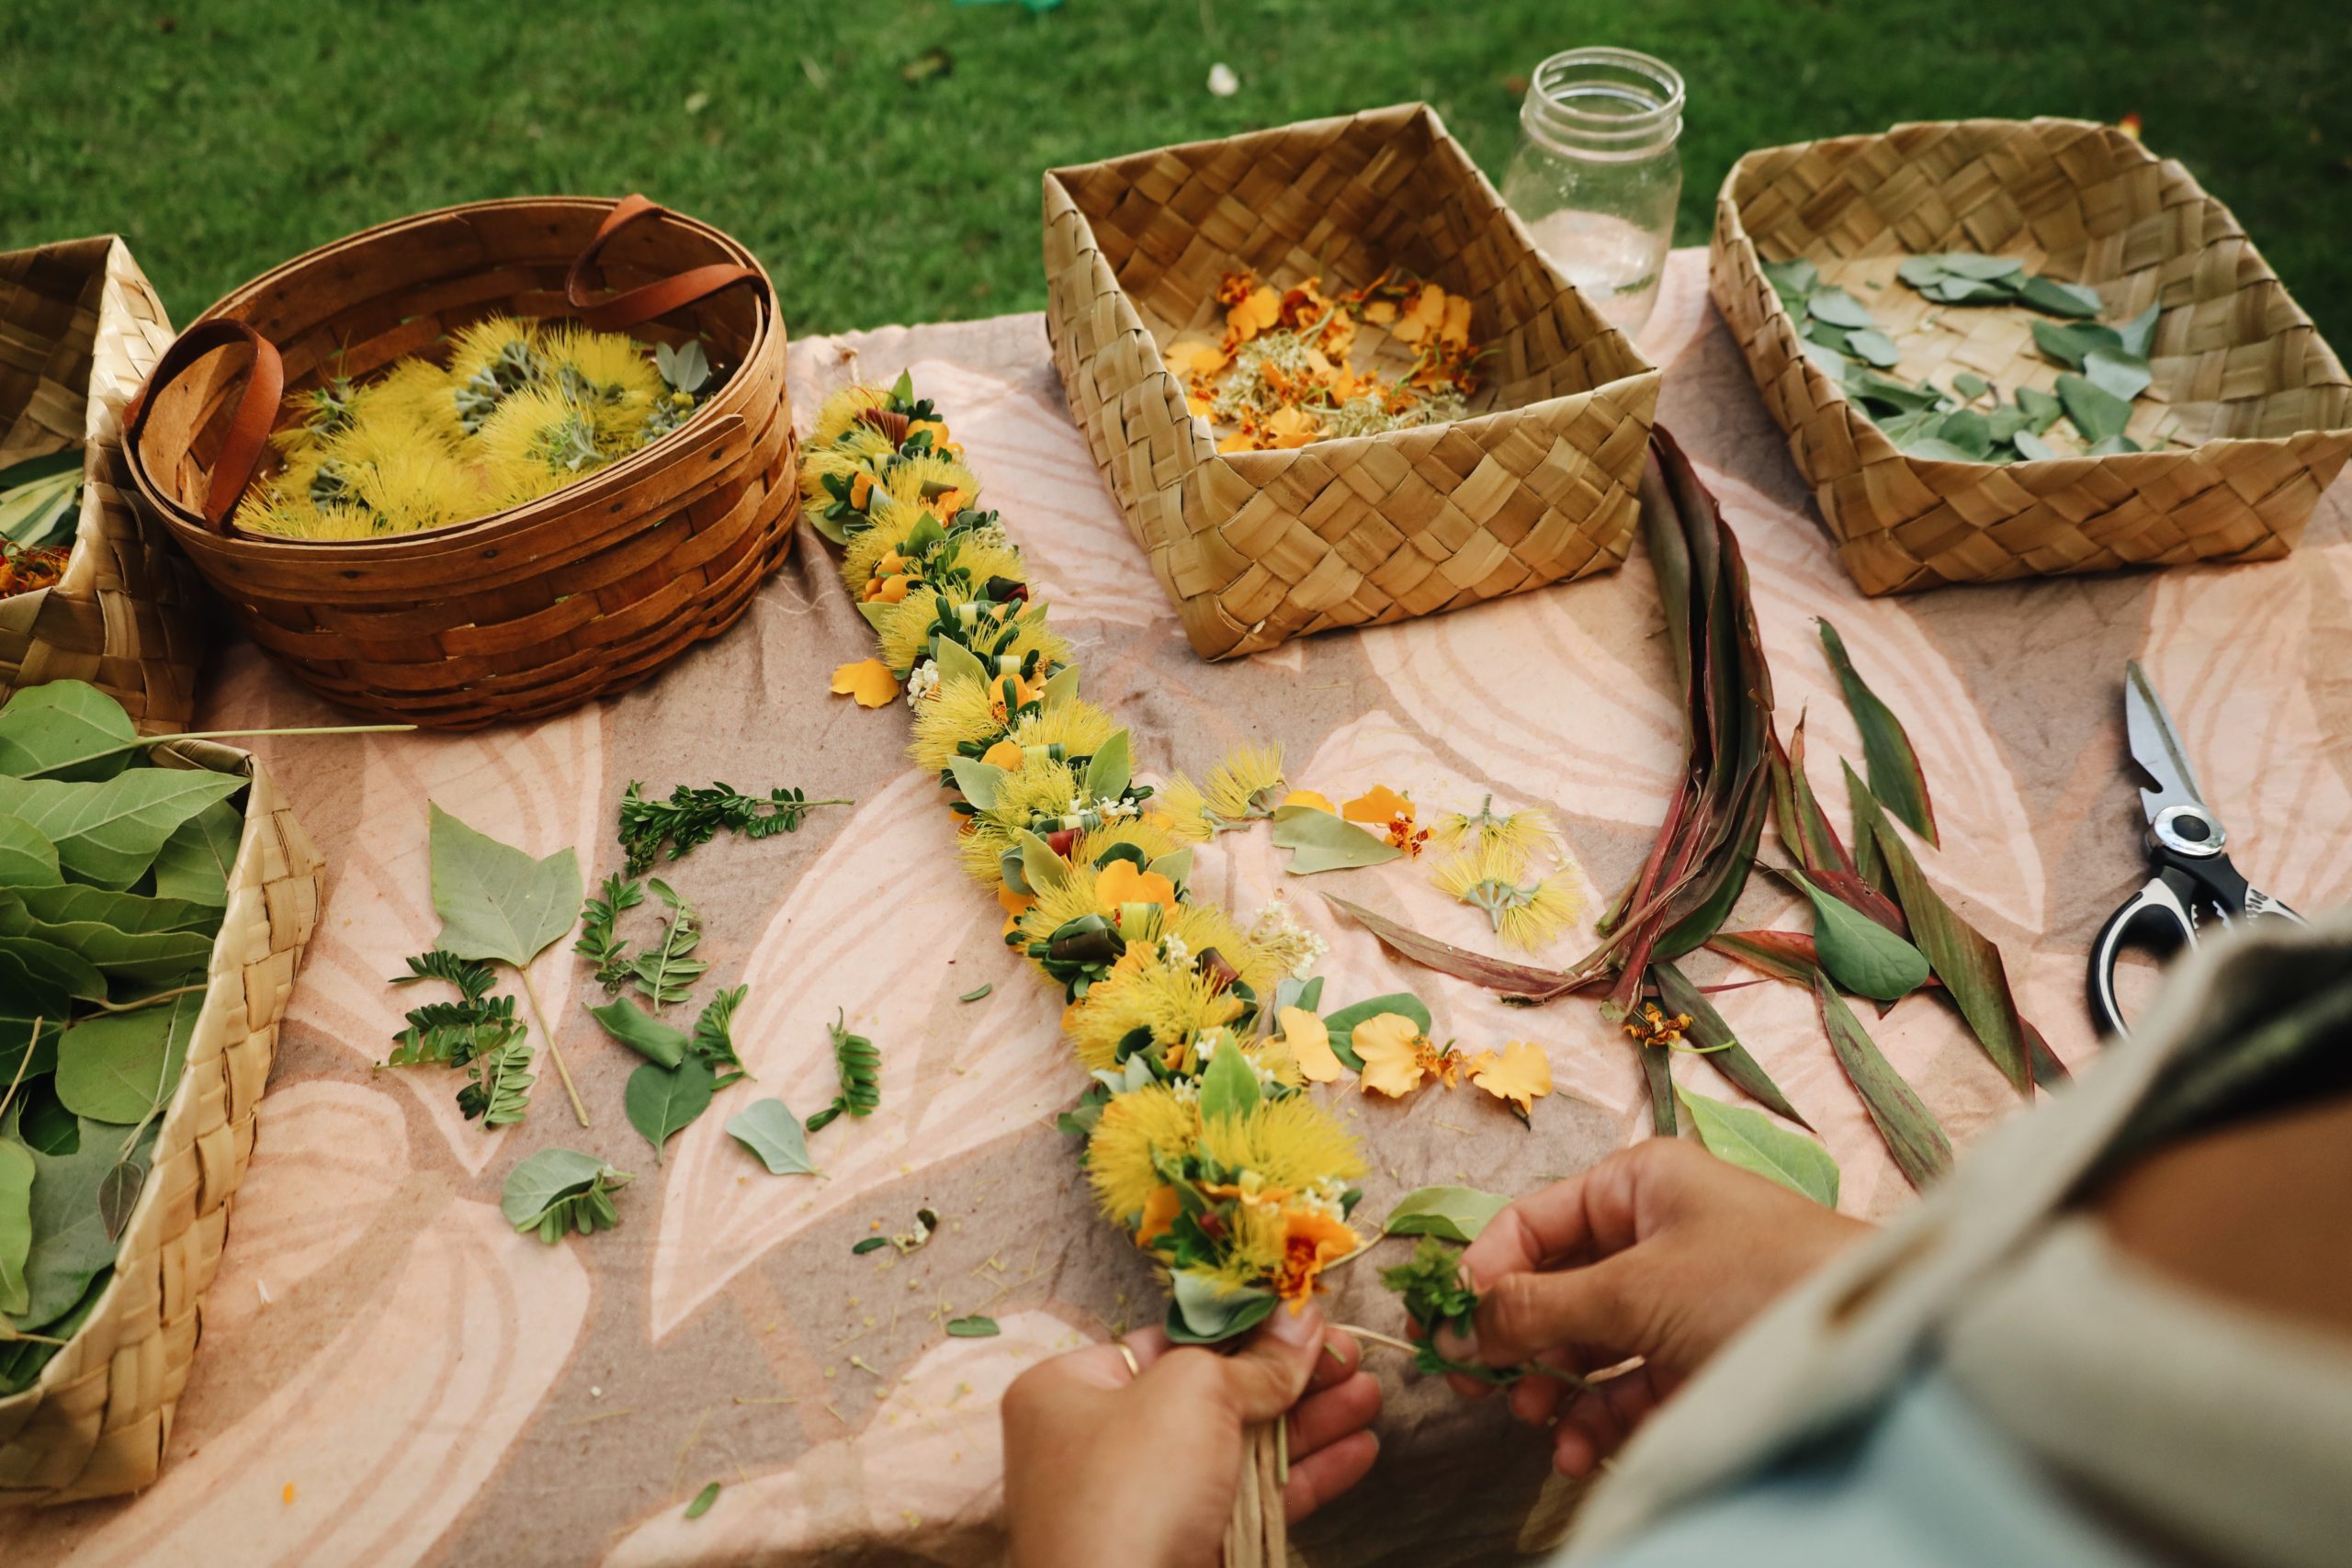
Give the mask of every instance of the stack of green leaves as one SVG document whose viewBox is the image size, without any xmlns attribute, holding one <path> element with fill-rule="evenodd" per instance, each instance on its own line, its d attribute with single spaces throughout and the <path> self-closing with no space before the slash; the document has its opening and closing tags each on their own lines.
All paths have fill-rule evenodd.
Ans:
<svg viewBox="0 0 2352 1568">
<path fill-rule="evenodd" d="M 13 464 L 0 471 L 0 541 L 19 547 L 62 547 L 71 543 L 79 513 L 85 454 L 77 447 Z"/>
<path fill-rule="evenodd" d="M 2046 438 L 2063 417 L 2075 427 L 2084 455 L 2103 456 L 2143 450 L 2125 434 L 2134 400 L 2153 383 L 2148 356 L 2158 312 L 2155 306 L 2117 327 L 2094 321 L 2101 304 L 2095 289 L 2028 274 L 2018 258 L 1948 253 L 1908 257 L 1897 276 L 1930 300 L 1954 306 L 2017 305 L 2064 320 L 2035 321 L 2032 334 L 2042 354 L 2064 368 L 2052 391 L 2020 386 L 2007 403 L 1989 379 L 1971 372 L 1956 372 L 1946 388 L 1907 382 L 1887 374 L 1901 358 L 1898 347 L 1852 293 L 1822 284 L 1814 264 L 1802 258 L 1762 265 L 1765 275 L 1798 327 L 1805 355 L 1908 456 L 1934 460 L 2001 463 L 2064 457 Z"/>
<path fill-rule="evenodd" d="M 68 681 L 21 690 L 0 710 L 0 1397 L 26 1389 L 92 1311 L 110 1279 L 119 1244 L 144 1187 L 153 1144 L 187 1059 L 243 827 L 243 776 L 148 764 L 133 724 L 116 702 L 88 684 Z"/>
</svg>

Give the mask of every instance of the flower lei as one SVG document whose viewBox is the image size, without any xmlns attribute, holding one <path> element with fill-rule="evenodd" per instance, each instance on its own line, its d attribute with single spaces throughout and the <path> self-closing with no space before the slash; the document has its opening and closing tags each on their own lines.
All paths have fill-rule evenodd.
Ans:
<svg viewBox="0 0 2352 1568">
<path fill-rule="evenodd" d="M 823 404 L 804 456 L 801 489 L 812 523 L 842 547 L 842 576 L 879 640 L 879 656 L 837 671 L 833 686 L 875 707 L 903 695 L 914 714 L 910 755 L 952 794 L 960 863 L 1004 908 L 1004 939 L 1067 998 L 1061 1029 L 1094 1082 L 1062 1127 L 1086 1135 L 1083 1160 L 1100 1208 L 1150 1256 L 1170 1281 L 1170 1337 L 1200 1344 L 1243 1333 L 1287 1301 L 1295 1311 L 1317 1288 L 1320 1272 L 1361 1246 L 1350 1221 L 1364 1164 L 1352 1138 L 1305 1092 L 1298 1059 L 1281 1021 L 1320 1024 L 1300 1003 L 1323 945 L 1274 905 L 1247 927 L 1190 891 L 1191 845 L 1239 820 L 1270 816 L 1283 790 L 1278 752 L 1238 751 L 1198 786 L 1178 776 L 1160 793 L 1133 776 L 1128 732 L 1078 694 L 1079 669 L 1029 586 L 1022 556 L 993 513 L 974 508 L 980 488 L 936 409 L 902 376 L 892 389 L 854 385 Z"/>
</svg>

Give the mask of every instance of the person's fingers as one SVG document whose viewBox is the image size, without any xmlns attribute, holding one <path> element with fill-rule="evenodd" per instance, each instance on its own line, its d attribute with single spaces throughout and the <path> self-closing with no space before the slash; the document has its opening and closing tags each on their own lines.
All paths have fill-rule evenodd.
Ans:
<svg viewBox="0 0 2352 1568">
<path fill-rule="evenodd" d="M 1159 1358 L 1143 1380 L 1148 1384 L 1170 1384 L 1180 1388 L 1180 1397 L 1193 1397 L 1193 1388 L 1223 1403 L 1244 1425 L 1271 1421 L 1295 1403 L 1313 1373 L 1315 1360 L 1323 1358 L 1326 1325 L 1318 1309 L 1310 1303 L 1295 1312 L 1281 1307 L 1232 1354 L 1226 1356 L 1180 1348 Z"/>
<path fill-rule="evenodd" d="M 1332 1387 L 1346 1382 L 1353 1376 L 1361 1365 L 1362 1348 L 1353 1336 L 1335 1327 L 1327 1331 L 1309 1382 L 1309 1392 Z"/>
<path fill-rule="evenodd" d="M 1378 1458 L 1379 1445 L 1375 1432 L 1360 1429 L 1306 1457 L 1294 1459 L 1283 1491 L 1284 1513 L 1289 1523 L 1296 1524 L 1362 1480 Z"/>
<path fill-rule="evenodd" d="M 1365 1428 L 1378 1416 L 1382 1404 L 1380 1384 L 1374 1376 L 1360 1371 L 1342 1383 L 1306 1396 L 1284 1418 L 1289 1424 L 1289 1451 L 1295 1463 L 1301 1457 L 1328 1447 L 1352 1432 Z"/>
<path fill-rule="evenodd" d="M 1647 1267 L 1635 1254 L 1606 1258 L 1591 1265 L 1552 1273 L 1523 1273 L 1505 1275 L 1482 1295 L 1476 1315 L 1475 1339 L 1462 1349 L 1490 1366 L 1511 1366 L 1542 1352 L 1582 1343 L 1623 1346 L 1635 1351 L 1649 1350 L 1649 1331 L 1657 1303 L 1654 1292 L 1642 1288 Z"/>
<path fill-rule="evenodd" d="M 1497 1392 L 1497 1385 L 1463 1373 L 1447 1373 L 1445 1380 L 1449 1387 L 1459 1395 L 1474 1400 L 1483 1400 Z"/>
<path fill-rule="evenodd" d="M 1509 1404 L 1512 1415 L 1524 1424 L 1542 1426 L 1554 1416 L 1566 1385 L 1557 1379 L 1532 1371 L 1512 1385 L 1509 1393 Z M 1557 1364 L 1555 1358 L 1546 1356 L 1546 1364 Z"/>
<path fill-rule="evenodd" d="M 1130 1334 L 1122 1339 L 1096 1344 L 1039 1363 L 1038 1372 L 1052 1369 L 1048 1375 L 1093 1388 L 1114 1390 L 1125 1388 L 1167 1352 L 1171 1346 L 1163 1331 L 1155 1327 Z M 1118 1347 L 1124 1343 L 1136 1359 L 1133 1370 Z"/>
<path fill-rule="evenodd" d="M 1582 1479 L 1589 1475 L 1598 1465 L 1600 1456 L 1583 1429 L 1572 1424 L 1564 1423 L 1553 1432 L 1554 1465 L 1559 1473 L 1572 1479 Z"/>
<path fill-rule="evenodd" d="M 1137 1375 L 1171 1348 L 1173 1344 L 1160 1326 L 1154 1325 L 1134 1331 L 1121 1337 L 1117 1343 L 1124 1343 L 1136 1357 Z"/>
<path fill-rule="evenodd" d="M 1608 1399 L 1599 1391 L 1579 1393 L 1568 1401 L 1561 1416 L 1560 1429 L 1575 1428 L 1584 1434 L 1596 1459 L 1611 1454 L 1623 1444 L 1627 1432 Z"/>
</svg>

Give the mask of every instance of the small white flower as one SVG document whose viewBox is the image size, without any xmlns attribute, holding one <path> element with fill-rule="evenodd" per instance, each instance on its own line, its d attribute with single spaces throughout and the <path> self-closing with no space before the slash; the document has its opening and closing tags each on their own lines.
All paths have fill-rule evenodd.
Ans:
<svg viewBox="0 0 2352 1568">
<path fill-rule="evenodd" d="M 1200 1088 L 1194 1079 L 1184 1077 L 1177 1077 L 1170 1085 L 1171 1096 L 1180 1102 L 1191 1103 L 1197 1100 Z"/>
<path fill-rule="evenodd" d="M 1170 965 L 1180 969 L 1190 967 L 1193 961 L 1193 955 L 1188 946 L 1180 936 L 1170 933 L 1161 938 L 1161 949 L 1163 960 Z"/>
<path fill-rule="evenodd" d="M 1229 97 L 1238 93 L 1240 84 L 1238 74 L 1225 62 L 1219 62 L 1212 65 L 1207 81 L 1207 89 L 1214 96 Z"/>
<path fill-rule="evenodd" d="M 935 660 L 926 659 L 912 669 L 907 682 L 906 700 L 910 708 L 918 707 L 920 703 L 934 692 L 940 682 L 939 671 Z"/>
</svg>

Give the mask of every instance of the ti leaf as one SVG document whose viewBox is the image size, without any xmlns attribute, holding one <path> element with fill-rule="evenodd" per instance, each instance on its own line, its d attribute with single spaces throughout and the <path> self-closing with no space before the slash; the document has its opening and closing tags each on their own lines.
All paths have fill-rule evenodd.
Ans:
<svg viewBox="0 0 2352 1568">
<path fill-rule="evenodd" d="M 771 1098 L 754 1102 L 724 1122 L 724 1130 L 758 1157 L 772 1175 L 815 1174 L 808 1155 L 802 1122 L 780 1100 Z"/>
<path fill-rule="evenodd" d="M 1652 964 L 1649 976 L 1658 991 L 1660 1002 L 1668 1012 L 1691 1018 L 1685 1036 L 1699 1048 L 1707 1062 L 1741 1090 L 1786 1119 L 1810 1128 L 1810 1122 L 1795 1110 L 1770 1076 L 1745 1048 L 1711 1002 L 1673 964 L 1662 962 Z M 1710 943 L 1711 947 L 1730 939 L 1726 933 L 1719 933 Z M 1810 983 L 1809 972 L 1800 982 Z"/>
<path fill-rule="evenodd" d="M 1293 851 L 1287 868 L 1291 874 L 1303 875 L 1336 869 L 1352 869 L 1385 863 L 1398 859 L 1402 852 L 1384 838 L 1329 812 L 1308 806 L 1282 806 L 1273 814 L 1271 840 L 1275 847 Z"/>
<path fill-rule="evenodd" d="M 1922 1189 L 1950 1168 L 1952 1155 L 1947 1136 L 1917 1094 L 1884 1058 L 1845 1002 L 1821 975 L 1814 981 L 1816 1007 L 1837 1058 L 1900 1169 L 1914 1187 Z"/>
<path fill-rule="evenodd" d="M 1871 826 L 1917 943 L 1985 1052 L 2020 1094 L 2029 1094 L 2033 1075 L 2024 1030 L 1998 948 L 1954 912 L 1928 882 L 1906 844 L 1882 816 Z"/>
<path fill-rule="evenodd" d="M 247 786 L 244 778 L 197 769 L 133 767 L 96 784 L 0 777 L 0 815 L 17 816 L 53 844 L 65 875 L 71 879 L 110 889 L 127 889 L 147 871 L 164 843 L 186 820 Z"/>
<path fill-rule="evenodd" d="M 430 806 L 430 851 L 433 898 L 444 924 L 435 945 L 462 958 L 498 960 L 520 969 L 571 929 L 582 904 L 582 886 L 576 856 L 569 846 L 542 860 L 481 834 L 434 804 Z"/>
<path fill-rule="evenodd" d="M 1430 1235 L 1465 1244 L 1475 1240 L 1498 1213 L 1510 1205 L 1510 1200 L 1502 1195 L 1462 1186 L 1432 1186 L 1416 1190 L 1399 1199 L 1384 1224 L 1384 1235 Z"/>
<path fill-rule="evenodd" d="M 1790 1131 L 1758 1111 L 1685 1091 L 1680 1096 L 1701 1142 L 1713 1155 L 1735 1166 L 1768 1179 L 1834 1210 L 1838 1204 L 1840 1173 L 1837 1163 L 1820 1144 Z"/>
<path fill-rule="evenodd" d="M 1122 728 L 1102 745 L 1091 759 L 1082 785 L 1087 798 L 1096 800 L 1123 798 L 1131 776 L 1130 746 L 1128 732 Z"/>
<path fill-rule="evenodd" d="M 1817 621 L 1821 640 L 1862 739 L 1869 783 L 1873 795 L 1902 821 L 1939 847 L 1931 800 L 1917 758 L 1902 723 L 1862 679 L 1849 656 L 1841 637 L 1831 624 L 1825 619 Z"/>
<path fill-rule="evenodd" d="M 37 774 L 69 782 L 98 781 L 119 774 L 132 759 L 121 747 L 137 739 L 137 729 L 119 703 L 93 685 L 75 680 L 60 680 L 20 689 L 0 709 L 0 773 L 23 779 Z"/>
</svg>

